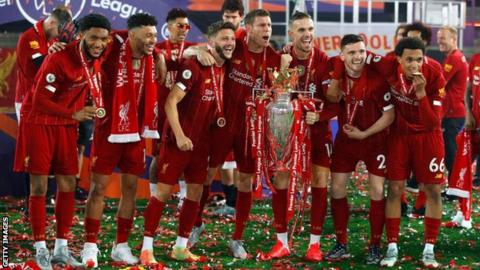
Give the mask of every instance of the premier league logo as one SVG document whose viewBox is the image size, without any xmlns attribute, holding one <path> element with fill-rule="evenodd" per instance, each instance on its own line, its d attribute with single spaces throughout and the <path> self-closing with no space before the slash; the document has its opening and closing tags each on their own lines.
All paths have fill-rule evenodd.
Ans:
<svg viewBox="0 0 480 270">
<path fill-rule="evenodd" d="M 30 23 L 35 24 L 39 20 L 48 16 L 54 8 L 60 5 L 70 6 L 74 20 L 80 15 L 80 14 L 84 8 L 87 0 L 17 0 L 17 5 L 19 10 L 23 17 L 29 21 Z"/>
</svg>

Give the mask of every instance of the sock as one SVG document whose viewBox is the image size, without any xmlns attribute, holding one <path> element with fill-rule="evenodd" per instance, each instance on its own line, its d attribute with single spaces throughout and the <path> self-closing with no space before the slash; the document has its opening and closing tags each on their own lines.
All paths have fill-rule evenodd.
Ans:
<svg viewBox="0 0 480 270">
<path fill-rule="evenodd" d="M 180 210 L 178 229 L 178 236 L 183 237 L 188 239 L 195 222 L 195 219 L 191 218 L 196 216 L 198 211 L 199 205 L 199 203 L 186 198 L 185 197 L 184 202 L 181 211 Z"/>
<path fill-rule="evenodd" d="M 381 200 L 370 200 L 370 209 L 369 213 L 370 229 L 371 236 L 370 240 L 370 244 L 378 246 L 380 245 L 381 239 L 383 233 L 383 229 L 385 221 L 385 200 L 383 199 Z"/>
<path fill-rule="evenodd" d="M 423 251 L 423 254 L 430 253 L 434 253 L 434 245 L 432 244 L 426 243 Z"/>
<path fill-rule="evenodd" d="M 287 232 L 287 207 L 288 201 L 287 194 L 288 190 L 286 189 L 277 189 L 275 193 L 272 194 L 272 206 L 274 218 L 274 227 L 278 235 L 279 233 L 283 233 Z"/>
<path fill-rule="evenodd" d="M 437 218 L 433 218 L 425 216 L 424 221 L 424 227 L 425 233 L 424 231 L 425 237 L 425 243 L 430 244 L 435 244 L 436 242 L 440 227 L 441 223 L 441 220 Z"/>
<path fill-rule="evenodd" d="M 316 235 L 311 233 L 310 236 L 310 241 L 309 245 L 312 245 L 320 242 L 320 235 Z"/>
<path fill-rule="evenodd" d="M 180 180 L 178 181 L 179 187 L 179 196 L 180 198 L 178 199 L 182 199 L 186 197 L 186 184 L 185 180 Z"/>
<path fill-rule="evenodd" d="M 327 209 L 327 188 L 312 187 L 311 189 L 312 199 L 310 217 L 311 221 L 311 226 L 310 233 L 314 235 L 321 235 L 322 233 L 325 218 Z"/>
<path fill-rule="evenodd" d="M 61 247 L 66 246 L 68 245 L 68 241 L 69 240 L 65 239 L 56 238 L 55 241 L 54 251 L 54 255 L 58 254 L 59 251 Z"/>
<path fill-rule="evenodd" d="M 100 220 L 95 219 L 91 218 L 85 217 L 84 224 L 85 222 L 86 241 L 86 242 L 91 243 L 96 243 L 97 241 L 97 237 L 100 230 Z"/>
<path fill-rule="evenodd" d="M 133 218 L 125 218 L 119 217 L 117 216 L 116 224 L 117 224 L 116 238 L 116 242 L 117 244 L 121 243 L 125 243 L 129 241 L 128 240 L 131 230 L 133 226 Z"/>
<path fill-rule="evenodd" d="M 333 221 L 335 229 L 336 239 L 338 243 L 346 245 L 347 243 L 347 230 L 349 215 L 349 209 L 348 202 L 346 197 L 344 198 L 336 199 L 332 197 L 331 200 L 331 208 L 333 217 Z"/>
<path fill-rule="evenodd" d="M 165 208 L 165 203 L 160 201 L 155 197 L 151 197 L 147 206 L 147 207 L 144 212 L 144 236 L 153 237 L 157 228 L 163 212 L 164 206 Z"/>
<path fill-rule="evenodd" d="M 57 191 L 57 196 L 55 206 L 55 216 L 57 225 L 56 230 L 56 237 L 63 239 L 68 239 L 68 235 L 70 231 L 70 228 L 72 225 L 74 214 L 75 209 L 74 208 L 75 201 L 74 196 L 74 192 L 63 192 Z"/>
<path fill-rule="evenodd" d="M 145 236 L 144 236 L 143 240 L 142 249 L 141 248 L 142 252 L 144 250 L 152 250 L 153 252 L 153 237 Z"/>
<path fill-rule="evenodd" d="M 426 196 L 424 191 L 419 191 L 418 197 L 417 197 L 414 208 L 416 209 L 420 209 L 424 207 L 425 207 L 426 201 Z"/>
<path fill-rule="evenodd" d="M 233 206 L 234 208 L 236 203 L 237 187 L 236 189 L 235 185 L 226 185 L 222 184 L 222 186 L 226 199 L 226 205 L 233 208 Z"/>
<path fill-rule="evenodd" d="M 150 195 L 152 197 L 156 195 L 157 188 L 157 184 L 155 183 L 149 183 Z"/>
<path fill-rule="evenodd" d="M 203 185 L 203 189 L 201 198 L 200 200 L 198 209 L 196 217 L 195 224 L 196 227 L 200 227 L 203 223 L 203 214 L 204 208 L 209 197 L 210 189 L 210 185 Z"/>
<path fill-rule="evenodd" d="M 188 236 L 187 238 L 185 237 L 177 236 L 176 243 L 175 242 L 175 247 L 182 248 L 186 248 L 187 246 L 188 240 Z"/>
<path fill-rule="evenodd" d="M 35 242 L 45 241 L 46 214 L 45 196 L 39 196 L 29 195 L 29 215 L 30 223 L 32 228 L 33 238 Z"/>
<path fill-rule="evenodd" d="M 278 241 L 280 241 L 283 245 L 283 246 L 288 248 L 288 233 L 286 232 L 282 232 L 284 233 L 277 233 L 277 237 Z"/>
<path fill-rule="evenodd" d="M 36 249 L 37 253 L 39 249 L 42 248 L 47 248 L 46 243 L 46 241 L 44 240 L 40 241 L 36 241 L 34 244 L 34 248 Z"/>
<path fill-rule="evenodd" d="M 385 221 L 386 230 L 387 238 L 387 242 L 390 243 L 397 243 L 398 241 L 399 232 L 400 226 L 400 218 L 386 218 Z"/>
<path fill-rule="evenodd" d="M 235 224 L 235 229 L 234 233 L 232 237 L 233 240 L 241 240 L 243 237 L 243 233 L 246 223 L 249 219 L 249 215 L 252 205 L 252 191 L 247 192 L 237 191 L 236 211 Z"/>
<path fill-rule="evenodd" d="M 388 244 L 388 249 L 393 249 L 398 250 L 398 247 L 396 242 L 392 242 Z"/>
</svg>

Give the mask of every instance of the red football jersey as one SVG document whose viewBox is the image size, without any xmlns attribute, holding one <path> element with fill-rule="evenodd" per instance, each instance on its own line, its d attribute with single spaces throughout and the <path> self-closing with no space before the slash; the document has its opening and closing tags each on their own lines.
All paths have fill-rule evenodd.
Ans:
<svg viewBox="0 0 480 270">
<path fill-rule="evenodd" d="M 189 47 L 198 44 L 196 43 L 186 41 L 181 44 L 176 43 L 172 43 L 168 40 L 162 41 L 164 42 L 157 43 L 156 48 L 158 52 L 164 54 L 166 58 L 167 70 L 168 70 L 164 84 L 158 84 L 159 93 L 158 98 L 159 103 L 158 104 L 159 108 L 160 108 L 158 116 L 158 127 L 161 133 L 163 128 L 166 117 L 165 112 L 163 108 L 165 103 L 166 98 L 168 95 L 172 86 L 174 85 L 177 74 L 177 71 L 179 67 L 179 60 L 182 56 L 184 51 Z"/>
<path fill-rule="evenodd" d="M 396 112 L 395 120 L 389 129 L 394 133 L 399 134 L 411 134 L 427 132 L 435 130 L 441 130 L 442 103 L 445 92 L 445 80 L 441 72 L 433 61 L 425 60 L 422 66 L 422 72 L 426 80 L 426 92 L 427 96 L 420 100 L 417 99 L 412 83 L 404 75 L 401 66 L 395 58 L 386 58 L 378 55 L 374 56 L 368 57 L 366 62 L 378 72 L 385 76 L 391 87 L 391 93 L 393 97 L 393 102 Z"/>
<path fill-rule="evenodd" d="M 46 125 L 68 125 L 77 124 L 76 120 L 72 119 L 72 114 L 84 107 L 86 100 L 86 94 L 88 89 L 88 84 L 85 75 L 79 52 L 81 43 L 75 42 L 68 45 L 65 50 L 49 55 L 45 59 L 35 79 L 35 83 L 33 93 L 33 98 L 32 109 L 26 120 L 27 123 L 41 124 Z"/>
<path fill-rule="evenodd" d="M 471 109 L 476 121 L 476 127 L 480 126 L 480 54 L 476 54 L 472 56 L 472 57 L 469 64 L 469 74 L 472 88 L 471 89 L 472 107 Z"/>
<path fill-rule="evenodd" d="M 311 127 L 323 133 L 330 133 L 329 121 L 328 120 L 336 116 L 338 112 L 338 104 L 327 103 L 325 95 L 330 81 L 329 71 L 331 70 L 328 56 L 318 48 L 314 48 L 313 50 L 314 57 L 311 65 L 309 69 L 310 58 L 300 60 L 296 56 L 292 48 L 291 54 L 292 58 L 290 65 L 291 68 L 297 67 L 300 69 L 299 84 L 299 90 L 303 91 L 306 90 L 314 93 L 314 97 L 324 103 L 323 106 L 322 117 L 323 121 L 319 121 Z M 309 73 L 308 78 L 308 86 L 304 87 L 307 79 L 307 72 Z"/>
<path fill-rule="evenodd" d="M 227 73 L 224 87 L 225 91 L 225 114 L 231 132 L 237 132 L 239 127 L 245 126 L 246 101 L 252 94 L 252 89 L 270 85 L 268 73 L 268 69 L 278 69 L 280 66 L 280 56 L 270 47 L 265 48 L 265 52 L 256 53 L 250 52 L 246 43 L 242 40 L 236 39 L 236 47 L 234 52 L 232 58 L 227 65 Z M 251 66 L 253 66 L 253 70 L 249 70 Z M 265 83 L 262 81 L 265 77 Z"/>
<path fill-rule="evenodd" d="M 444 117 L 449 118 L 461 118 L 465 117 L 465 110 L 464 99 L 468 78 L 468 65 L 464 55 L 461 51 L 457 49 L 450 53 L 445 59 L 443 67 L 443 74 L 447 83 L 445 87 L 446 93 L 444 104 Z"/>
<path fill-rule="evenodd" d="M 240 40 L 244 40 L 246 36 L 247 32 L 246 34 L 246 29 L 243 27 L 239 26 L 237 30 L 235 32 L 235 38 Z"/>
<path fill-rule="evenodd" d="M 95 122 L 96 126 L 99 127 L 110 129 L 111 125 L 111 118 L 114 95 L 118 73 L 117 75 L 121 45 L 126 41 L 128 33 L 125 31 L 118 31 L 111 34 L 112 36 L 112 40 L 109 44 L 102 57 L 102 63 L 101 67 L 102 77 L 102 87 L 101 89 L 104 105 L 106 112 L 106 116 L 100 119 L 98 117 Z M 145 57 L 135 62 L 132 60 L 134 85 L 137 90 L 141 83 L 142 75 L 145 64 Z M 137 111 L 139 115 L 139 120 L 143 119 L 143 103 L 138 104 L 138 101 L 133 102 L 141 107 Z M 129 80 L 124 73 L 123 80 L 125 83 Z M 143 92 L 140 91 L 136 91 L 137 97 Z M 138 125 L 142 125 L 140 121 Z"/>
<path fill-rule="evenodd" d="M 383 112 L 392 109 L 394 106 L 391 99 L 390 88 L 388 82 L 384 79 L 368 65 L 365 65 L 360 78 L 348 78 L 354 83 L 349 88 L 347 80 L 342 80 L 341 86 L 341 90 L 343 93 L 343 97 L 340 103 L 340 109 L 338 118 L 340 127 L 348 123 L 348 118 L 351 118 L 352 122 L 351 124 L 361 130 L 365 130 L 372 126 L 382 115 Z M 387 129 L 374 135 L 375 136 L 386 136 Z M 347 100 L 351 100 L 350 107 L 349 105 L 350 110 L 347 109 Z M 357 109 L 354 109 L 355 106 L 353 102 L 357 103 Z M 343 132 L 339 135 L 346 135 Z M 357 87 L 356 84 L 362 84 Z"/>
<path fill-rule="evenodd" d="M 19 38 L 16 49 L 17 59 L 17 78 L 15 102 L 20 103 L 23 101 L 27 93 L 31 88 L 33 84 L 35 76 L 40 68 L 39 62 L 37 65 L 34 61 L 41 61 L 40 59 L 44 57 L 48 54 L 48 48 L 50 44 L 47 40 L 43 27 L 43 20 L 37 23 L 22 34 Z"/>
<path fill-rule="evenodd" d="M 225 74 L 225 66 L 219 67 L 215 66 L 209 67 L 202 66 L 196 59 L 189 59 L 181 62 L 178 73 L 175 85 L 187 93 L 177 106 L 179 118 L 184 134 L 191 139 L 194 145 L 199 143 L 205 141 L 210 125 L 214 122 L 217 110 L 217 103 L 215 91 L 215 81 L 220 92 L 222 89 L 220 83 L 224 80 Z"/>
</svg>

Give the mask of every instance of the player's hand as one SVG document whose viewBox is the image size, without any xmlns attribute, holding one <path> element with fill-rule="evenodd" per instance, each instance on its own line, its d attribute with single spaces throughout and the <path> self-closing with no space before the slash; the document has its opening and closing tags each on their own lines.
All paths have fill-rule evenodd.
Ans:
<svg viewBox="0 0 480 270">
<path fill-rule="evenodd" d="M 418 72 L 413 74 L 413 79 L 412 81 L 415 88 L 417 99 L 420 99 L 426 96 L 425 86 L 426 84 L 426 80 L 422 73 L 420 72 Z"/>
<path fill-rule="evenodd" d="M 56 52 L 61 51 L 65 49 L 66 43 L 62 42 L 55 42 L 55 43 L 51 45 L 48 49 L 48 54 L 51 54 Z"/>
<path fill-rule="evenodd" d="M 285 45 L 282 50 L 283 53 L 290 54 L 291 51 L 293 47 L 293 44 L 290 42 L 286 44 Z"/>
<path fill-rule="evenodd" d="M 186 136 L 182 136 L 182 137 L 176 139 L 177 145 L 178 148 L 182 151 L 189 151 L 193 150 L 193 144 L 191 140 L 187 137 Z"/>
<path fill-rule="evenodd" d="M 343 130 L 344 132 L 349 138 L 358 140 L 362 140 L 366 138 L 367 136 L 367 134 L 356 127 L 348 124 L 346 124 L 343 126 Z"/>
<path fill-rule="evenodd" d="M 73 113 L 72 118 L 80 122 L 87 120 L 90 120 L 94 118 L 96 114 L 96 108 L 93 106 L 85 106 L 85 107 L 78 111 Z"/>
<path fill-rule="evenodd" d="M 306 115 L 305 119 L 307 124 L 309 125 L 313 125 L 314 124 L 318 121 L 319 121 L 319 113 L 315 112 L 307 112 Z"/>
<path fill-rule="evenodd" d="M 213 56 L 208 52 L 202 49 L 200 49 L 197 54 L 197 60 L 204 66 L 212 66 L 214 63 L 215 65 L 215 60 Z"/>
<path fill-rule="evenodd" d="M 472 113 L 473 112 L 468 111 L 466 115 L 465 126 L 466 130 L 474 130 L 475 128 L 476 122 L 474 117 Z"/>
<path fill-rule="evenodd" d="M 158 75 L 157 80 L 163 85 L 165 81 L 167 73 L 167 68 L 166 64 L 165 57 L 163 54 L 158 54 L 157 57 L 156 64 L 155 62 L 156 67 L 156 71 Z"/>
</svg>

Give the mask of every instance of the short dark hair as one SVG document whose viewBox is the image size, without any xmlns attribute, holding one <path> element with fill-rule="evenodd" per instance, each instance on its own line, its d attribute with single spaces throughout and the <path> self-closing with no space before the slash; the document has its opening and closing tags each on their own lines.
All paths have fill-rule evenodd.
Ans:
<svg viewBox="0 0 480 270">
<path fill-rule="evenodd" d="M 157 26 L 158 23 L 155 17 L 147 13 L 137 13 L 135 14 L 130 16 L 127 21 L 127 26 L 128 30 L 130 30 L 137 27 L 146 26 Z"/>
<path fill-rule="evenodd" d="M 340 45 L 341 45 L 341 47 L 342 51 L 344 47 L 350 44 L 354 44 L 360 42 L 364 42 L 363 38 L 361 36 L 354 34 L 347 34 L 342 37 Z"/>
<path fill-rule="evenodd" d="M 166 18 L 166 22 L 168 23 L 177 19 L 178 18 L 187 18 L 188 16 L 186 12 L 182 9 L 178 8 L 172 8 L 168 13 Z"/>
<path fill-rule="evenodd" d="M 234 33 L 235 31 L 235 26 L 230 22 L 219 21 L 212 23 L 208 28 L 207 33 L 207 37 L 210 38 L 214 36 L 220 31 L 224 29 L 231 29 Z"/>
<path fill-rule="evenodd" d="M 241 0 L 225 0 L 221 8 L 221 12 L 222 14 L 226 12 L 225 11 L 233 12 L 238 11 L 240 16 L 243 16 L 244 14 L 244 8 L 243 4 Z"/>
<path fill-rule="evenodd" d="M 299 11 L 295 12 L 291 17 L 290 20 L 289 25 L 292 25 L 294 21 L 304 19 L 311 19 L 311 16 L 309 14 L 302 12 L 297 12 Z"/>
<path fill-rule="evenodd" d="M 408 37 L 401 39 L 397 44 L 395 48 L 395 53 L 396 55 L 401 57 L 402 56 L 405 49 L 409 49 L 414 50 L 418 49 L 422 50 L 422 53 L 425 54 L 425 44 L 419 39 L 417 38 Z"/>
<path fill-rule="evenodd" d="M 59 5 L 52 11 L 50 15 L 59 21 L 59 25 L 61 25 L 72 20 L 71 12 L 69 8 L 67 6 L 63 5 Z"/>
<path fill-rule="evenodd" d="M 405 32 L 406 36 L 408 36 L 408 32 L 413 31 L 419 31 L 421 34 L 421 39 L 427 43 L 427 45 L 430 45 L 432 34 L 432 28 L 420 21 L 417 21 L 407 25 L 406 28 Z"/>
<path fill-rule="evenodd" d="M 270 15 L 270 14 L 267 10 L 261 9 L 255 9 L 246 14 L 246 15 L 244 19 L 245 24 L 253 25 L 254 22 L 256 17 L 269 17 Z"/>
<path fill-rule="evenodd" d="M 111 25 L 109 21 L 109 20 L 104 16 L 100 14 L 92 13 L 87 15 L 80 19 L 79 24 L 79 29 L 82 33 L 83 32 L 95 27 L 98 28 L 102 28 L 107 29 L 110 33 L 111 29 Z"/>
<path fill-rule="evenodd" d="M 396 28 L 395 35 L 396 37 L 398 34 L 398 32 L 402 29 L 406 31 L 403 33 L 404 38 L 405 37 L 407 26 L 406 24 L 402 24 L 400 25 Z"/>
</svg>

